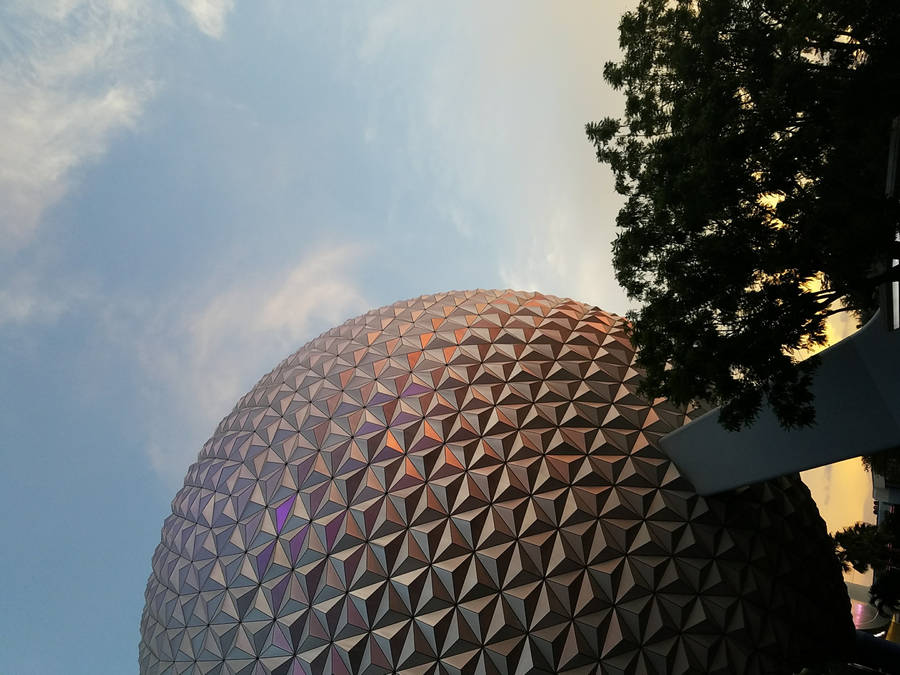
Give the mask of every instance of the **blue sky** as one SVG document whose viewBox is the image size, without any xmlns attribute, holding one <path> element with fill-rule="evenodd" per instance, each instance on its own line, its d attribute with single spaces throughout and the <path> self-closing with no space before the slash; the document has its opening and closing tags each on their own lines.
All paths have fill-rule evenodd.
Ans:
<svg viewBox="0 0 900 675">
<path fill-rule="evenodd" d="M 474 287 L 516 287 L 569 296 L 621 314 L 628 307 L 612 276 L 608 252 L 618 203 L 583 134 L 584 122 L 616 112 L 620 101 L 601 81 L 602 62 L 615 56 L 617 19 L 627 2 L 566 2 L 429 3 L 188 0 L 9 0 L 0 6 L 0 384 L 2 571 L 5 590 L 0 613 L 0 670 L 17 674 L 135 672 L 143 591 L 164 516 L 190 462 L 219 420 L 260 375 L 316 334 L 369 308 L 429 292 Z"/>
<path fill-rule="evenodd" d="M 479 287 L 513 287 L 572 297 L 621 314 L 629 307 L 611 272 L 609 253 L 618 203 L 607 170 L 597 164 L 583 131 L 584 122 L 617 113 L 622 102 L 602 81 L 602 62 L 615 57 L 617 17 L 632 2 L 297 2 L 285 0 L 7 0 L 0 5 L 0 532 L 0 569 L 5 587 L 0 614 L 0 671 L 18 674 L 136 672 L 139 620 L 150 562 L 170 502 L 201 445 L 238 398 L 278 361 L 324 330 L 372 307 L 429 292 Z"/>
</svg>

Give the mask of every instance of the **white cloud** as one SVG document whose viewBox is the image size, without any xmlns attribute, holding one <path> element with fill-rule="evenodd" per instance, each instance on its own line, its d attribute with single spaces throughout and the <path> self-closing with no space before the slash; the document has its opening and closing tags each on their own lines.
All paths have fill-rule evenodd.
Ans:
<svg viewBox="0 0 900 675">
<path fill-rule="evenodd" d="M 45 320 L 52 320 L 58 317 L 65 309 L 65 303 L 58 298 L 45 295 L 31 285 L 19 283 L 14 287 L 0 288 L 0 326 L 7 324 L 21 324 Z"/>
<path fill-rule="evenodd" d="M 605 310 L 621 314 L 630 308 L 624 293 L 613 281 L 609 249 L 609 228 L 590 222 L 581 222 L 568 211 L 559 207 L 554 211 L 550 211 L 544 222 L 536 222 L 512 239 L 499 263 L 499 274 L 504 286 L 517 289 L 532 290 L 569 297 L 598 306 Z M 582 217 L 585 211 L 575 208 L 574 213 Z"/>
<path fill-rule="evenodd" d="M 439 217 L 440 237 L 455 236 L 494 250 L 495 273 L 505 285 L 569 296 L 619 313 L 629 308 L 625 295 L 615 281 L 610 261 L 619 199 L 613 192 L 611 175 L 597 163 L 584 131 L 585 122 L 619 112 L 622 100 L 601 80 L 604 61 L 617 57 L 616 25 L 621 14 L 634 0 L 610 2 L 528 3 L 457 3 L 452 11 L 399 2 L 372 14 L 359 28 L 358 73 L 361 90 L 377 87 L 396 93 L 399 104 L 373 97 L 369 114 L 375 127 L 397 126 L 399 117 L 407 131 L 405 164 L 429 189 L 419 194 Z M 400 59 L 409 50 L 421 55 L 419 59 Z M 396 80 L 401 61 L 405 79 Z"/>
<path fill-rule="evenodd" d="M 225 32 L 227 16 L 234 7 L 234 0 L 178 0 L 180 5 L 188 12 L 200 30 L 210 37 L 218 39 L 222 38 Z"/>
<path fill-rule="evenodd" d="M 97 94 L 68 95 L 35 87 L 10 87 L 0 84 L 0 106 L 9 112 L 0 119 L 0 136 L 6 140 L 0 144 L 0 233 L 8 247 L 17 248 L 27 242 L 37 227 L 44 210 L 64 195 L 69 186 L 70 172 L 86 161 L 103 154 L 113 133 L 134 123 L 149 88 L 113 86 Z"/>
<path fill-rule="evenodd" d="M 573 229 L 571 221 L 565 214 L 557 212 L 548 221 L 540 232 L 530 231 L 525 238 L 517 239 L 511 247 L 512 260 L 505 260 L 500 262 L 500 275 L 505 285 L 512 288 L 527 290 L 547 290 L 549 285 L 557 285 L 572 275 L 574 265 L 567 264 L 566 239 L 578 235 Z"/>
<path fill-rule="evenodd" d="M 37 323 L 51 323 L 75 306 L 96 299 L 99 295 L 95 287 L 89 282 L 67 278 L 56 278 L 52 287 L 45 283 L 40 270 L 44 270 L 48 266 L 46 260 L 34 261 L 38 269 L 18 269 L 0 281 L 0 328 L 7 326 L 24 326 Z"/>
<path fill-rule="evenodd" d="M 52 3 L 14 2 L 4 7 L 1 17 L 6 24 L 11 47 L 0 65 L 0 152 L 0 247 L 16 250 L 29 243 L 45 210 L 65 194 L 70 185 L 73 169 L 104 154 L 114 133 L 133 126 L 154 85 L 138 58 L 141 31 L 150 18 L 143 3 L 115 0 L 96 2 L 74 0 Z"/>
<path fill-rule="evenodd" d="M 456 167 L 458 189 L 470 194 L 487 184 L 504 198 L 499 202 L 505 242 L 499 252 L 497 269 L 505 285 L 567 296 L 619 313 L 626 311 L 628 302 L 615 280 L 611 264 L 611 241 L 615 234 L 615 216 L 619 204 L 609 173 L 597 164 L 583 128 L 587 121 L 618 112 L 621 101 L 602 81 L 603 61 L 616 57 L 616 25 L 623 3 L 538 3 L 517 13 L 514 30 L 496 32 L 492 39 L 482 34 L 468 75 L 460 79 L 460 93 L 437 91 L 432 98 L 432 128 L 447 128 L 451 117 L 456 119 L 453 129 L 475 140 L 457 141 L 448 146 L 449 166 Z M 453 148 L 480 147 L 481 155 L 477 173 L 467 169 L 468 158 L 459 156 Z M 454 110 L 462 92 L 468 93 L 470 110 L 461 115 Z M 496 27 L 506 22 L 495 14 L 485 25 Z"/>
<path fill-rule="evenodd" d="M 367 18 L 357 53 L 360 60 L 365 63 L 371 63 L 379 57 L 390 43 L 397 40 L 399 32 L 405 34 L 417 24 L 414 4 L 408 0 L 396 0 L 386 6 L 370 7 L 370 11 L 374 10 Z"/>
<path fill-rule="evenodd" d="M 133 325 L 122 325 L 120 316 L 116 327 L 121 345 L 134 350 L 144 375 L 149 427 L 147 448 L 153 468 L 167 481 L 177 483 L 216 424 L 260 375 L 317 334 L 369 308 L 362 293 L 347 274 L 361 253 L 353 245 L 314 250 L 292 268 L 269 275 L 269 281 L 235 278 L 234 285 L 206 299 L 177 301 L 148 320 L 145 311 L 132 307 Z"/>
<path fill-rule="evenodd" d="M 141 0 L 10 0 L 0 5 L 0 143 L 0 252 L 4 257 L 0 279 L 0 325 L 52 320 L 85 298 L 85 293 L 50 287 L 55 282 L 22 262 L 24 250 L 53 249 L 52 242 L 38 240 L 38 233 L 44 214 L 77 183 L 79 170 L 88 163 L 102 158 L 117 135 L 138 125 L 145 105 L 159 87 L 153 76 L 153 38 L 171 22 L 164 3 Z M 232 2 L 194 2 L 189 9 L 201 31 L 219 35 Z"/>
<path fill-rule="evenodd" d="M 58 0 L 54 2 L 11 0 L 0 8 L 4 54 L 0 62 L 0 186 L 0 249 L 20 250 L 32 240 L 46 210 L 62 198 L 71 187 L 75 173 L 85 163 L 103 156 L 116 134 L 135 127 L 147 102 L 159 85 L 153 78 L 152 42 L 155 35 L 170 22 L 164 4 L 142 0 Z M 210 36 L 221 38 L 233 0 L 180 0 L 199 29 Z"/>
</svg>

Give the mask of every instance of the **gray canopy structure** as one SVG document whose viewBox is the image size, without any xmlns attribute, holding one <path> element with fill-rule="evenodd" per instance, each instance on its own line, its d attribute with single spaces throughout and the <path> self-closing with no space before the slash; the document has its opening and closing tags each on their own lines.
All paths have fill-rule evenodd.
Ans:
<svg viewBox="0 0 900 675">
<path fill-rule="evenodd" d="M 893 330 L 893 321 L 885 321 L 880 310 L 862 329 L 819 354 L 821 364 L 815 375 L 812 390 L 815 396 L 816 424 L 807 428 L 788 430 L 781 427 L 771 409 L 765 408 L 752 426 L 737 432 L 729 432 L 718 424 L 718 408 L 669 433 L 661 441 L 662 448 L 700 495 L 715 494 L 744 485 L 900 446 L 900 332 Z"/>
</svg>

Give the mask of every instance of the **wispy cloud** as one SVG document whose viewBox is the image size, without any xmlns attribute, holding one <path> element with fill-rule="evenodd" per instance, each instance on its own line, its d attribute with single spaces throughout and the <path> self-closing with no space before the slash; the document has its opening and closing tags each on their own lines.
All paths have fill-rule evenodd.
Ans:
<svg viewBox="0 0 900 675">
<path fill-rule="evenodd" d="M 414 29 L 417 24 L 415 3 L 405 0 L 397 0 L 385 6 L 380 6 L 374 11 L 363 20 L 362 38 L 357 51 L 360 60 L 365 63 L 372 63 L 381 55 L 389 44 L 403 38 L 409 31 Z"/>
<path fill-rule="evenodd" d="M 104 155 L 116 134 L 135 127 L 146 104 L 158 87 L 153 75 L 152 37 L 170 21 L 164 4 L 132 0 L 58 0 L 54 2 L 11 0 L 0 7 L 0 142 L 0 248 L 16 250 L 28 244 L 40 222 L 42 214 L 69 191 L 77 168 Z M 215 38 L 222 37 L 233 0 L 180 0 L 199 30 Z"/>
<path fill-rule="evenodd" d="M 132 306 L 133 325 L 126 325 L 119 316 L 115 327 L 123 347 L 134 349 L 145 378 L 144 392 L 148 411 L 148 451 L 153 468 L 168 482 L 180 482 L 185 470 L 217 423 L 257 378 L 318 333 L 368 308 L 363 293 L 347 273 L 362 252 L 353 245 L 316 249 L 291 268 L 272 274 L 267 281 L 236 278 L 232 286 L 208 298 L 175 302 L 148 320 L 145 311 L 136 312 Z"/>
<path fill-rule="evenodd" d="M 180 5 L 187 11 L 200 30 L 210 37 L 218 39 L 222 38 L 225 32 L 227 16 L 234 7 L 234 0 L 178 0 Z"/>
<path fill-rule="evenodd" d="M 79 172 L 84 166 L 103 157 L 117 135 L 137 127 L 146 104 L 161 85 L 154 77 L 153 53 L 155 36 L 171 22 L 165 4 L 135 0 L 59 0 L 53 1 L 11 0 L 0 5 L 0 138 L 0 252 L 4 257 L 0 279 L 0 324 L 23 324 L 54 319 L 82 297 L 83 293 L 50 291 L 53 280 L 42 277 L 23 263 L 22 251 L 38 248 L 40 226 L 45 213 L 77 184 Z M 221 36 L 232 1 L 184 2 L 198 28 L 209 35 Z"/>
<path fill-rule="evenodd" d="M 96 2 L 71 1 L 54 3 L 8 2 L 0 12 L 3 25 L 0 67 L 0 147 L 0 247 L 16 250 L 29 243 L 45 210 L 67 193 L 74 169 L 104 153 L 116 132 L 133 127 L 155 84 L 139 61 L 141 29 L 151 19 L 144 3 L 115 0 Z"/>
<path fill-rule="evenodd" d="M 73 306 L 95 296 L 95 292 L 86 284 L 66 280 L 66 283 L 57 284 L 52 291 L 43 283 L 40 274 L 28 269 L 22 269 L 13 274 L 0 285 L 0 327 L 53 322 Z"/>
<path fill-rule="evenodd" d="M 356 24 L 358 76 L 363 88 L 378 82 L 384 90 L 403 92 L 403 106 L 373 97 L 366 124 L 376 129 L 402 125 L 407 131 L 404 168 L 418 172 L 426 188 L 418 194 L 438 216 L 441 237 L 454 236 L 493 250 L 494 274 L 505 285 L 571 296 L 620 313 L 628 307 L 624 292 L 615 283 L 610 262 L 617 200 L 609 174 L 598 165 L 583 132 L 585 122 L 619 111 L 621 99 L 602 83 L 603 62 L 617 57 L 615 16 L 633 0 L 599 3 L 576 1 L 565 3 L 457 3 L 451 12 L 400 1 Z M 410 49 L 427 56 L 417 61 L 402 61 L 400 56 Z M 396 81 L 397 64 L 402 62 L 405 76 L 401 86 Z"/>
<path fill-rule="evenodd" d="M 611 177 L 596 162 L 583 131 L 585 121 L 617 112 L 621 103 L 617 95 L 602 85 L 603 61 L 616 57 L 615 25 L 608 22 L 610 7 L 593 3 L 532 4 L 517 12 L 513 31 L 496 30 L 508 22 L 501 9 L 486 10 L 485 20 L 475 25 L 472 54 L 456 53 L 426 94 L 428 109 L 426 134 L 441 134 L 447 141 L 440 150 L 450 190 L 465 199 L 487 190 L 494 201 L 490 208 L 498 221 L 486 225 L 502 230 L 502 242 L 497 255 L 497 272 L 506 286 L 564 295 L 596 304 L 610 311 L 623 312 L 628 306 L 624 292 L 616 285 L 611 265 L 611 241 L 615 233 L 614 217 L 619 201 L 613 192 Z M 469 58 L 471 63 L 460 71 L 454 63 Z M 479 148 L 478 162 L 463 153 Z M 466 108 L 460 112 L 459 100 L 466 100 Z"/>
<path fill-rule="evenodd" d="M 611 283 L 612 273 L 609 258 L 609 230 L 592 223 L 579 222 L 585 212 L 576 208 L 570 211 L 558 205 L 555 211 L 547 211 L 544 222 L 531 222 L 512 238 L 499 262 L 499 275 L 506 287 L 567 295 L 581 301 L 597 304 L 608 311 L 623 312 L 626 306 L 622 292 Z"/>
</svg>

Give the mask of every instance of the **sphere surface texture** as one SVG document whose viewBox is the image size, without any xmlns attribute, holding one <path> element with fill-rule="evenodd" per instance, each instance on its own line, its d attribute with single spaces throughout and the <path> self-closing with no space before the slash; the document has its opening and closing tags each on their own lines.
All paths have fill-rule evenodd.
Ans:
<svg viewBox="0 0 900 675">
<path fill-rule="evenodd" d="M 636 393 L 640 379 L 623 319 L 580 303 L 537 294 L 506 291 L 469 291 L 426 296 L 369 312 L 319 336 L 281 363 L 240 400 L 199 453 L 165 523 L 147 587 L 139 653 L 141 673 L 576 673 L 781 673 L 840 648 L 852 634 L 846 594 L 816 506 L 798 477 L 784 478 L 710 498 L 699 497 L 657 446 L 658 438 L 687 421 L 684 413 L 661 398 L 651 403 Z"/>
</svg>

